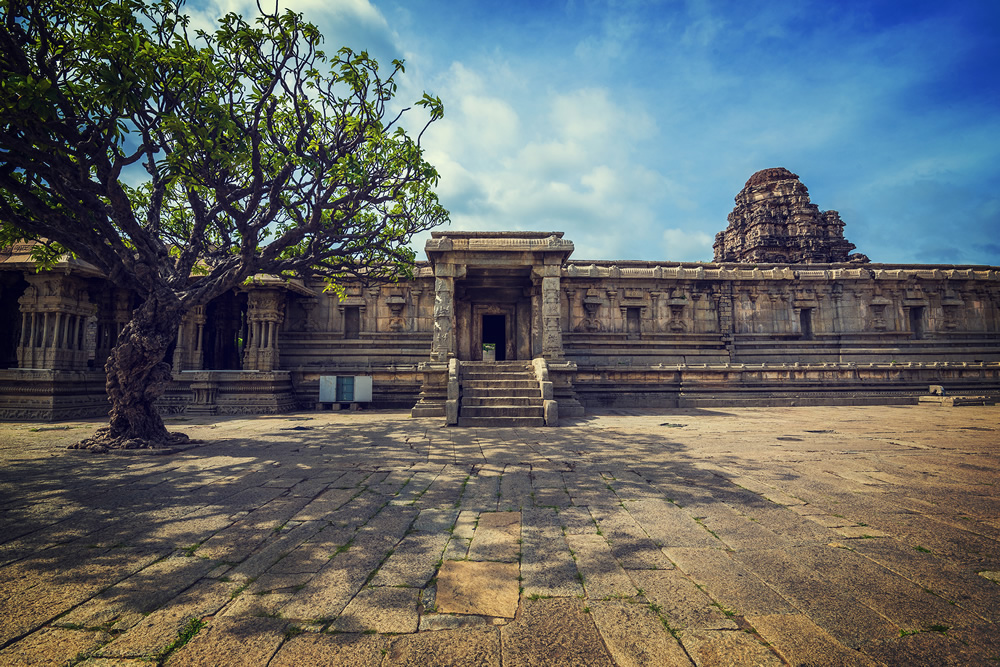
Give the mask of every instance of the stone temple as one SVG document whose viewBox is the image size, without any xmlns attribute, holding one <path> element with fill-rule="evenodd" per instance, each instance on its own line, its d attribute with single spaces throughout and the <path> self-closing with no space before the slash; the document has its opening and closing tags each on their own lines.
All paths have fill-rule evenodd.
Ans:
<svg viewBox="0 0 1000 667">
<path fill-rule="evenodd" d="M 837 211 L 820 212 L 818 207 L 810 202 L 807 189 L 800 181 L 798 176 L 783 168 L 770 168 L 755 173 L 735 199 L 736 207 L 728 217 L 730 227 L 716 235 L 714 246 L 714 262 L 767 263 L 840 263 L 849 262 L 866 263 L 870 260 L 863 254 L 848 254 L 856 248 L 843 237 L 844 224 Z"/>
<path fill-rule="evenodd" d="M 322 284 L 262 277 L 186 315 L 171 354 L 174 383 L 159 403 L 164 414 L 251 414 L 354 405 L 411 409 L 414 416 L 438 417 L 450 424 L 487 426 L 556 424 L 559 418 L 582 415 L 588 407 L 692 407 L 792 405 L 911 404 L 933 384 L 953 393 L 984 395 L 1000 392 L 1000 267 L 873 264 L 843 237 L 844 223 L 835 211 L 820 212 L 795 174 L 779 167 L 754 173 L 738 196 L 727 228 L 717 236 L 713 263 L 574 259 L 572 242 L 560 232 L 435 232 L 409 282 L 372 287 L 348 284 L 342 297 L 322 292 Z M 0 369 L 0 420 L 55 420 L 107 414 L 103 364 L 136 299 L 83 262 L 67 258 L 55 270 L 35 274 L 28 246 L 0 250 Z"/>
</svg>

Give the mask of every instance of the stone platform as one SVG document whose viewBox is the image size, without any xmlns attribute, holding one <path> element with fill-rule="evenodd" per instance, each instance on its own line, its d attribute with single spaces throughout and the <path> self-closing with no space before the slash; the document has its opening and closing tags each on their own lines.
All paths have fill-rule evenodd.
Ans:
<svg viewBox="0 0 1000 667">
<path fill-rule="evenodd" d="M 882 406 L 605 411 L 550 429 L 448 429 L 437 419 L 411 419 L 401 413 L 348 412 L 225 418 L 174 417 L 167 424 L 205 443 L 171 456 L 97 456 L 64 449 L 98 428 L 98 421 L 3 425 L 0 439 L 0 664 L 166 665 L 995 665 L 1000 657 L 1000 490 L 1000 407 L 987 406 L 948 410 Z"/>
</svg>

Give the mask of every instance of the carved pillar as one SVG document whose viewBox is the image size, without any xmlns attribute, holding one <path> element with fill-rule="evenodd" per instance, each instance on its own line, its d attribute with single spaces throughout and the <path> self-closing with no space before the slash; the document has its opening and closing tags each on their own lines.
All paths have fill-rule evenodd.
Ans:
<svg viewBox="0 0 1000 667">
<path fill-rule="evenodd" d="M 565 291 L 566 295 L 567 306 L 566 313 L 566 331 L 573 331 L 575 318 L 574 315 L 574 302 L 576 290 L 572 289 L 568 289 Z"/>
<path fill-rule="evenodd" d="M 85 281 L 75 276 L 50 273 L 26 274 L 29 285 L 19 300 L 22 317 L 22 335 L 17 351 L 19 367 L 58 370 L 81 370 L 87 367 L 87 351 L 82 343 L 83 327 L 87 319 L 95 313 L 96 308 L 90 301 Z"/>
<path fill-rule="evenodd" d="M 314 309 L 320 304 L 316 298 L 304 298 L 299 301 L 303 311 L 302 326 L 302 331 L 309 332 L 317 331 L 317 327 L 313 317 Z M 287 330 L 289 325 L 285 325 Z"/>
<path fill-rule="evenodd" d="M 284 292 L 276 289 L 254 289 L 249 292 L 247 318 L 249 325 L 249 339 L 245 346 L 242 369 L 269 372 L 278 368 L 280 364 L 278 338 L 278 328 L 284 318 Z"/>
<path fill-rule="evenodd" d="M 420 308 L 420 297 L 423 291 L 420 287 L 414 287 L 410 289 L 409 293 L 411 300 L 411 306 L 408 313 L 409 319 L 409 331 L 416 331 L 420 330 L 419 319 L 421 317 Z"/>
<path fill-rule="evenodd" d="M 662 326 L 660 321 L 661 315 L 661 307 L 660 302 L 662 297 L 666 297 L 667 295 L 658 291 L 650 291 L 651 309 L 651 318 L 650 329 L 653 333 L 657 333 L 661 332 Z M 657 267 L 658 270 L 662 272 L 662 267 Z"/>
<path fill-rule="evenodd" d="M 432 357 L 438 361 L 445 361 L 455 353 L 454 328 L 454 278 L 449 275 L 435 278 L 434 329 L 432 348 Z"/>
<path fill-rule="evenodd" d="M 455 356 L 455 341 L 454 330 L 455 326 L 453 265 L 439 265 L 434 268 L 436 273 L 435 284 L 435 296 L 433 316 L 434 322 L 431 356 L 432 360 L 442 362 L 446 361 L 451 356 Z"/>
<path fill-rule="evenodd" d="M 542 309 L 543 329 L 542 352 L 544 358 L 552 360 L 561 360 L 563 356 L 560 293 L 560 280 L 559 275 L 543 277 L 542 284 Z"/>
<path fill-rule="evenodd" d="M 364 312 L 370 318 L 367 323 L 366 330 L 372 332 L 379 332 L 380 328 L 378 323 L 379 319 L 379 298 L 381 291 L 381 287 L 372 287 L 365 290 L 366 298 L 366 303 L 372 303 L 374 307 Z"/>
<path fill-rule="evenodd" d="M 204 333 L 204 326 L 206 322 L 205 306 L 198 306 L 185 314 L 178 329 L 178 335 L 173 358 L 173 369 L 174 373 L 188 370 L 202 370 L 204 359 L 203 343 Z"/>
<path fill-rule="evenodd" d="M 119 335 L 131 318 L 132 306 L 131 294 L 126 290 L 114 287 L 110 287 L 101 294 L 99 306 L 97 310 L 97 319 L 94 361 L 96 366 L 103 367 L 111 351 L 115 347 Z"/>
<path fill-rule="evenodd" d="M 177 373 L 187 369 L 184 368 L 183 358 L 188 343 L 184 335 L 184 331 L 187 319 L 186 314 L 179 326 L 178 324 L 178 329 L 172 363 L 172 372 Z"/>
<path fill-rule="evenodd" d="M 561 267 L 557 265 L 545 265 L 534 268 L 534 272 L 540 283 L 541 356 L 549 360 L 563 360 L 563 353 L 561 315 L 561 302 L 560 279 Z"/>
</svg>

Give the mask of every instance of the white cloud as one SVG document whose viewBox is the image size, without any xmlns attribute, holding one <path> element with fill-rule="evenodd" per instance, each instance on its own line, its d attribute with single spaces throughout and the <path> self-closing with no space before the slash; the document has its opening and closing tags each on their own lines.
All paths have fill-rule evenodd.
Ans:
<svg viewBox="0 0 1000 667">
<path fill-rule="evenodd" d="M 433 128 L 427 137 L 428 159 L 437 166 L 442 178 L 438 191 L 444 205 L 452 211 L 452 228 L 489 230 L 522 229 L 567 231 L 577 246 L 577 256 L 584 252 L 591 257 L 630 256 L 634 234 L 647 233 L 655 224 L 654 205 L 672 186 L 662 175 L 632 159 L 636 152 L 658 130 L 650 114 L 638 104 L 615 99 L 607 88 L 593 87 L 549 91 L 546 95 L 527 94 L 511 81 L 507 63 L 490 61 L 478 69 L 463 63 L 453 63 L 441 84 L 441 94 L 448 102 L 447 117 Z"/>
<path fill-rule="evenodd" d="M 401 57 L 398 35 L 392 30 L 382 12 L 368 0 L 262 0 L 261 5 L 267 12 L 276 8 L 280 11 L 289 10 L 302 14 L 306 20 L 317 25 L 325 39 L 322 47 L 330 57 L 343 46 L 349 46 L 357 52 L 367 50 L 385 68 L 390 65 L 392 59 Z M 214 31 L 218 18 L 229 13 L 236 13 L 249 20 L 258 15 L 257 1 L 253 0 L 208 0 L 204 2 L 195 2 L 185 9 L 192 15 L 195 27 Z"/>
<path fill-rule="evenodd" d="M 866 5 L 844 6 L 810 0 L 803 3 L 742 3 L 714 0 L 571 0 L 564 4 L 435 3 L 428 0 L 288 0 L 322 26 L 330 53 L 342 42 L 369 49 L 385 64 L 385 53 L 406 55 L 408 72 L 399 80 L 399 104 L 412 103 L 425 90 L 444 99 L 447 114 L 424 137 L 428 158 L 443 174 L 439 192 L 458 229 L 560 229 L 577 244 L 576 258 L 709 260 L 714 233 L 724 228 L 736 193 L 754 170 L 780 165 L 800 174 L 822 209 L 839 209 L 848 225 L 845 235 L 875 260 L 915 261 L 903 238 L 943 246 L 954 231 L 997 228 L 994 189 L 997 171 L 995 53 L 988 26 L 993 15 L 982 3 L 960 1 L 955 7 L 907 6 L 879 14 Z M 912 186 L 929 181 L 966 186 L 975 196 L 948 191 L 915 203 Z M 253 9 L 252 0 L 199 0 L 233 8 Z M 412 130 L 425 117 L 416 108 L 403 124 Z M 956 215 L 954 206 L 964 201 L 977 203 Z"/>
<path fill-rule="evenodd" d="M 703 231 L 691 231 L 678 228 L 669 228 L 662 231 L 662 238 L 664 246 L 664 256 L 674 261 L 711 261 L 713 257 L 713 247 L 714 237 Z"/>
</svg>

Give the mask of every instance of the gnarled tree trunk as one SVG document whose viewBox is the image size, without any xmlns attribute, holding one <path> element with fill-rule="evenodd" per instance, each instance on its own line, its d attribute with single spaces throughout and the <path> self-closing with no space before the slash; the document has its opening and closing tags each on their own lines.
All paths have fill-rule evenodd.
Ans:
<svg viewBox="0 0 1000 667">
<path fill-rule="evenodd" d="M 93 437 L 76 444 L 71 447 L 101 451 L 113 449 L 162 448 L 188 441 L 186 434 L 169 434 L 155 406 L 156 399 L 163 394 L 172 378 L 170 365 L 163 361 L 165 353 L 175 337 L 182 315 L 177 303 L 164 304 L 153 298 L 149 298 L 133 312 L 132 318 L 122 331 L 105 365 L 107 375 L 106 388 L 111 405 L 109 426 L 98 430 Z"/>
</svg>

